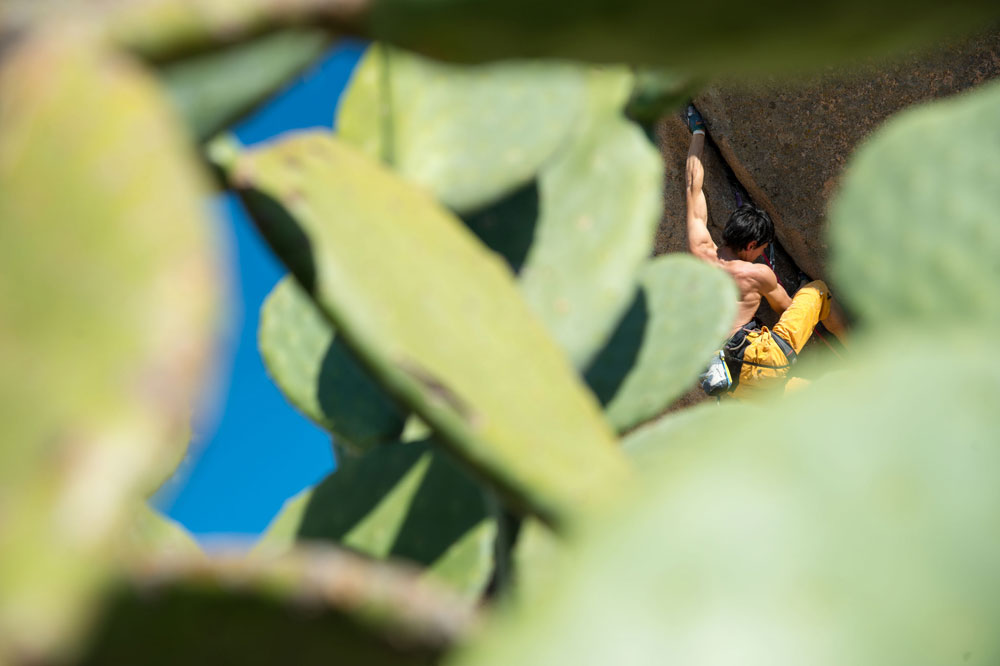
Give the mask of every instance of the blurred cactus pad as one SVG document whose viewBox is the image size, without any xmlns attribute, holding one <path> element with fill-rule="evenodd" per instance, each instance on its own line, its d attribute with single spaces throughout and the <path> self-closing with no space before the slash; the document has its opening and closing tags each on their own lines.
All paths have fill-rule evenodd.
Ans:
<svg viewBox="0 0 1000 666">
<path fill-rule="evenodd" d="M 828 183 L 822 269 L 853 323 L 851 345 L 837 354 L 806 350 L 811 384 L 749 404 L 726 400 L 688 407 L 698 375 L 732 329 L 738 291 L 725 273 L 685 255 L 651 256 L 663 224 L 683 225 L 683 147 L 654 143 L 654 130 L 704 84 L 785 85 L 875 56 L 897 58 L 1000 19 L 997 3 L 866 3 L 679 5 L 653 2 L 442 0 L 110 0 L 100 3 L 9 0 L 0 14 L 0 664 L 218 663 L 513 664 L 787 664 L 900 666 L 998 663 L 1000 613 L 1000 363 L 993 352 L 1000 302 L 1000 91 L 988 62 L 963 94 L 884 113 Z M 147 499 L 186 455 L 192 414 L 210 383 L 225 304 L 211 196 L 228 189 L 242 197 L 257 229 L 288 273 L 263 304 L 257 341 L 270 378 L 294 407 L 329 434 L 338 458 L 336 470 L 286 503 L 254 548 L 204 552 L 183 528 L 150 508 Z M 331 117 L 337 129 L 294 132 L 245 148 L 224 131 L 347 36 L 373 39 Z M 721 124 L 714 147 L 732 192 L 773 193 L 733 160 L 733 143 Z M 783 129 L 776 138 L 792 171 L 798 149 Z"/>
</svg>

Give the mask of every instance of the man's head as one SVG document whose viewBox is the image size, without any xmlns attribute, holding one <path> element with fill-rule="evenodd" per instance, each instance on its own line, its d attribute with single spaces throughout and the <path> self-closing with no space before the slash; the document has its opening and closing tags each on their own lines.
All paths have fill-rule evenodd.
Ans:
<svg viewBox="0 0 1000 666">
<path fill-rule="evenodd" d="M 759 257 L 774 238 L 774 226 L 768 214 L 763 210 L 751 204 L 744 204 L 734 211 L 730 216 L 725 226 L 722 239 L 725 246 L 742 259 L 749 261 L 753 261 Z"/>
</svg>

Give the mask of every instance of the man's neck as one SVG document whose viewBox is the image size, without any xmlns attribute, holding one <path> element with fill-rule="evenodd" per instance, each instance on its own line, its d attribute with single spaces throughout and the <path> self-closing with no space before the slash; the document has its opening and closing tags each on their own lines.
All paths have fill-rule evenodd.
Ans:
<svg viewBox="0 0 1000 666">
<path fill-rule="evenodd" d="M 717 254 L 720 259 L 724 261 L 744 261 L 744 259 L 731 249 L 728 247 L 724 246 L 719 248 Z"/>
</svg>

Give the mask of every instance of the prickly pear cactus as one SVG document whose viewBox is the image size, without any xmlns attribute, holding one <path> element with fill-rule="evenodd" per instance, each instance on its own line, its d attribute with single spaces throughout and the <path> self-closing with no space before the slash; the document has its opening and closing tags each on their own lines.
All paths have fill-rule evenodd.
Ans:
<svg viewBox="0 0 1000 666">
<path fill-rule="evenodd" d="M 832 207 L 831 240 L 833 272 L 838 284 L 843 286 L 848 304 L 858 313 L 862 324 L 947 327 L 987 319 L 997 321 L 1000 310 L 1000 285 L 997 260 L 1000 255 L 1000 224 L 996 224 L 1000 201 L 1000 165 L 995 150 L 984 150 L 984 146 L 1000 147 L 1000 85 L 993 84 L 977 92 L 919 107 L 889 121 L 885 128 L 859 150 L 845 174 L 843 193 Z"/>
<path fill-rule="evenodd" d="M 516 599 L 518 604 L 530 604 L 535 595 L 543 594 L 548 583 L 557 572 L 555 568 L 560 566 L 563 548 L 567 545 L 554 532 L 536 519 L 527 519 L 523 521 L 512 549 L 511 557 L 513 566 L 513 582 L 509 591 L 510 595 Z"/>
<path fill-rule="evenodd" d="M 647 261 L 662 175 L 656 154 L 624 114 L 676 102 L 679 82 L 639 80 L 624 68 L 518 62 L 463 69 L 376 46 L 365 59 L 339 113 L 343 140 L 313 131 L 249 151 L 220 141 L 211 152 L 296 280 L 280 286 L 266 306 L 260 340 L 273 377 L 298 407 L 355 450 L 327 480 L 291 501 L 252 557 L 200 553 L 185 533 L 143 502 L 185 451 L 188 414 L 210 352 L 217 293 L 204 181 L 188 144 L 221 128 L 312 58 L 336 31 L 360 31 L 457 60 L 547 54 L 606 62 L 678 64 L 691 74 L 773 70 L 843 60 L 996 20 L 997 6 L 971 1 L 874 6 L 854 0 L 808 8 L 733 5 L 722 12 L 734 27 L 692 32 L 705 10 L 697 4 L 508 2 L 456 0 L 304 3 L 161 0 L 72 4 L 12 0 L 0 6 L 0 452 L 0 663 L 200 663 L 241 662 L 407 664 L 693 663 L 906 665 L 998 661 L 1000 456 L 996 441 L 1000 367 L 978 351 L 997 329 L 997 227 L 998 87 L 907 114 L 875 136 L 852 163 L 832 212 L 833 272 L 866 333 L 831 372 L 806 390 L 760 406 L 710 405 L 642 426 L 619 449 L 615 436 L 658 413 L 693 378 L 732 318 L 733 286 L 689 257 Z M 474 611 L 493 584 L 505 600 L 479 632 Z M 182 128 L 149 71 L 159 76 L 190 125 Z M 365 555 L 361 558 L 306 542 L 333 541 Z M 115 49 L 142 55 L 150 71 Z"/>
<path fill-rule="evenodd" d="M 529 602 L 505 612 L 463 656 L 450 662 L 462 666 L 497 664 L 551 664 L 563 659 L 581 664 L 729 663 L 736 653 L 740 664 L 794 663 L 807 653 L 811 664 L 931 664 L 973 655 L 987 663 L 1000 658 L 1000 642 L 992 628 L 1000 618 L 1000 587 L 993 573 L 1000 551 L 1000 535 L 987 527 L 1000 521 L 1000 453 L 994 437 L 1000 424 L 992 398 L 1000 389 L 998 365 L 984 365 L 973 343 L 979 336 L 948 337 L 949 359 L 928 378 L 927 361 L 941 349 L 941 339 L 919 341 L 888 340 L 859 351 L 849 367 L 808 390 L 763 406 L 710 406 L 679 427 L 669 423 L 653 456 L 648 449 L 642 459 L 642 479 L 604 519 L 589 524 L 582 539 L 571 543 Z M 643 435 L 655 440 L 658 425 Z M 595 625 L 608 634 L 595 637 Z"/>
<path fill-rule="evenodd" d="M 429 442 L 397 443 L 377 448 L 360 457 L 343 459 L 334 473 L 314 488 L 292 499 L 254 550 L 259 556 L 267 557 L 286 552 L 296 543 L 331 542 L 379 559 L 394 558 L 425 566 L 427 577 L 446 585 L 474 603 L 480 598 L 493 572 L 496 525 L 493 506 L 484 487 L 472 480 L 439 452 L 435 452 Z"/>
<path fill-rule="evenodd" d="M 405 178 L 427 188 L 440 202 L 456 211 L 467 212 L 484 206 L 531 180 L 542 165 L 566 142 L 583 110 L 585 99 L 584 68 L 564 63 L 500 63 L 475 68 L 444 65 L 406 52 L 376 44 L 370 47 L 356 69 L 337 112 L 337 134 L 372 157 L 383 160 Z"/>
<path fill-rule="evenodd" d="M 648 262 L 640 276 L 640 289 L 634 302 L 611 339 L 586 372 L 585 378 L 605 407 L 610 422 L 621 432 L 657 415 L 693 384 L 713 352 L 719 348 L 729 332 L 736 313 L 737 293 L 731 279 L 724 273 L 688 255 L 666 255 Z"/>
<path fill-rule="evenodd" d="M 189 437 L 187 420 L 211 352 L 219 280 L 212 255 L 213 240 L 205 202 L 207 188 L 180 127 L 150 76 L 128 59 L 103 50 L 82 33 L 68 27 L 41 32 L 5 51 L 0 70 L 0 259 L 5 271 L 0 296 L 0 439 L 0 501 L 5 519 L 0 520 L 0 662 L 14 652 L 26 658 L 47 658 L 83 626 L 86 602 L 108 572 L 110 543 L 134 502 L 157 485 L 182 456 Z"/>
<path fill-rule="evenodd" d="M 299 29 L 277 32 L 225 50 L 200 55 L 165 66 L 160 73 L 161 79 L 176 107 L 198 139 L 207 139 L 223 129 L 319 57 L 330 42 L 324 31 Z"/>
<path fill-rule="evenodd" d="M 339 445 L 354 453 L 359 453 L 380 443 L 394 441 L 403 431 L 406 415 L 373 380 L 342 341 L 314 303 L 293 278 L 281 280 L 262 306 L 259 330 L 259 347 L 268 372 L 287 398 L 309 418 L 332 433 Z"/>
<path fill-rule="evenodd" d="M 446 205 L 465 213 L 471 228 L 519 272 L 522 291 L 527 301 L 577 366 L 584 366 L 609 335 L 635 288 L 635 275 L 648 254 L 661 206 L 658 191 L 663 175 L 660 158 L 638 127 L 621 116 L 634 79 L 626 68 L 587 69 L 577 66 L 500 64 L 487 67 L 437 66 L 406 52 L 377 46 L 369 51 L 350 84 L 338 115 L 338 135 L 391 165 L 401 176 L 426 187 Z"/>
<path fill-rule="evenodd" d="M 232 659 L 241 663 L 267 664 L 290 660 L 297 664 L 328 664 L 331 657 L 349 663 L 401 666 L 439 664 L 444 654 L 474 629 L 478 621 L 474 609 L 405 568 L 385 563 L 374 563 L 337 549 L 314 547 L 300 550 L 278 559 L 250 560 L 238 554 L 219 554 L 211 559 L 160 558 L 127 569 L 96 620 L 98 628 L 77 664 L 141 663 L 165 666 L 178 663 L 208 665 Z M 273 656 L 277 645 L 281 645 L 280 656 Z"/>
<path fill-rule="evenodd" d="M 127 565 L 140 561 L 157 558 L 184 558 L 195 559 L 203 554 L 193 536 L 177 522 L 165 516 L 144 501 L 136 503 L 124 527 L 116 534 L 115 554 Z"/>
<path fill-rule="evenodd" d="M 569 146 L 547 164 L 538 177 L 540 208 L 533 241 L 520 273 L 521 288 L 525 298 L 578 368 L 586 365 L 608 337 L 635 289 L 636 275 L 649 254 L 662 207 L 658 189 L 664 175 L 660 157 L 637 125 L 620 116 L 631 85 L 631 76 L 620 69 L 590 72 L 586 113 Z"/>
<path fill-rule="evenodd" d="M 314 132 L 292 136 L 270 146 L 247 152 L 228 166 L 229 180 L 244 193 L 263 233 L 304 284 L 310 285 L 317 303 L 377 379 L 435 429 L 443 445 L 503 491 L 512 502 L 560 525 L 612 490 L 628 476 L 627 465 L 597 407 L 562 354 L 521 299 L 509 270 L 453 217 L 420 191 L 330 135 Z"/>
</svg>

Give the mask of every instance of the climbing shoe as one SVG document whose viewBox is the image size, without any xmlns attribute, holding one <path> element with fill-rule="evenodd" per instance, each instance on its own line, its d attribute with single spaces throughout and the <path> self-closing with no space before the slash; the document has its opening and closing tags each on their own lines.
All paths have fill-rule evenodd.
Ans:
<svg viewBox="0 0 1000 666">
<path fill-rule="evenodd" d="M 706 128 L 702 117 L 693 104 L 689 104 L 687 107 L 685 116 L 688 128 L 693 133 L 698 130 L 705 132 Z"/>
</svg>

